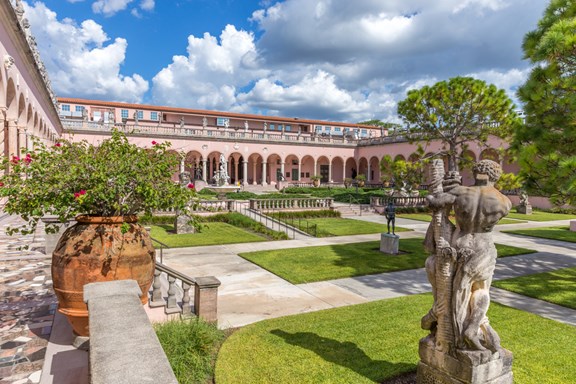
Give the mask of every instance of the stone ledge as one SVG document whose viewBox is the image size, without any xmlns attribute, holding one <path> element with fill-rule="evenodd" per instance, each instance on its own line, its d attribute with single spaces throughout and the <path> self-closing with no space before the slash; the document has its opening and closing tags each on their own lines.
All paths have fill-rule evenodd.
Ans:
<svg viewBox="0 0 576 384">
<path fill-rule="evenodd" d="M 88 304 L 90 331 L 90 371 L 92 384 L 106 384 L 110 383 L 125 384 L 152 382 L 178 384 L 167 358 L 159 342 L 140 300 L 140 289 L 134 279 L 108 282 L 87 284 L 84 288 L 84 300 Z"/>
</svg>

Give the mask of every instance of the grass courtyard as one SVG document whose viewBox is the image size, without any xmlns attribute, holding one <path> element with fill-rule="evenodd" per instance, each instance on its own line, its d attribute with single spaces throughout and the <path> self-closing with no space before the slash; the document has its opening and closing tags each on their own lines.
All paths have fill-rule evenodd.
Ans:
<svg viewBox="0 0 576 384">
<path fill-rule="evenodd" d="M 403 373 L 415 371 L 418 360 L 418 340 L 427 334 L 419 327 L 420 319 L 432 305 L 432 295 L 415 295 L 410 296 L 333 309 L 264 321 L 246 326 L 233 333 L 222 346 L 217 358 L 215 379 L 218 384 L 257 383 L 378 383 Z M 576 328 L 508 307 L 492 303 L 489 312 L 491 323 L 499 334 L 504 347 L 514 352 L 513 372 L 517 383 L 530 384 L 564 384 L 573 383 L 576 354 L 570 352 L 576 336 Z"/>
<path fill-rule="evenodd" d="M 570 231 L 568 226 L 559 226 L 557 227 L 531 228 L 506 231 L 501 231 L 503 232 L 513 234 L 547 239 L 563 241 L 569 242 L 576 243 L 576 232 Z"/>
<path fill-rule="evenodd" d="M 427 256 L 422 245 L 423 238 L 415 238 L 413 239 L 401 239 L 399 248 L 402 253 L 396 256 L 385 255 L 379 251 L 380 241 L 375 241 L 325 246 L 318 246 L 243 253 L 240 256 L 279 276 L 294 284 L 298 284 L 342 278 L 389 272 L 419 268 L 423 268 Z M 535 251 L 506 245 L 497 244 L 499 257 L 510 256 L 534 252 Z"/>
</svg>

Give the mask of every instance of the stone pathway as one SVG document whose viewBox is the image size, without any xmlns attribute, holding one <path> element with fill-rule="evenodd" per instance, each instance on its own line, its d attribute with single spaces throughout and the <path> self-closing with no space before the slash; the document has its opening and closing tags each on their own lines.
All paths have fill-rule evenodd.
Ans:
<svg viewBox="0 0 576 384">
<path fill-rule="evenodd" d="M 18 225 L 18 218 L 5 217 L 0 220 L 0 384 L 16 384 L 39 383 L 49 337 L 51 332 L 54 315 L 57 305 L 57 301 L 53 293 L 50 269 L 50 258 L 40 252 L 44 246 L 44 238 L 38 235 L 32 235 L 13 237 L 6 235 L 6 227 Z M 28 250 L 19 249 L 22 245 L 28 245 Z M 43 228 L 38 228 L 37 234 L 43 232 Z"/>
</svg>

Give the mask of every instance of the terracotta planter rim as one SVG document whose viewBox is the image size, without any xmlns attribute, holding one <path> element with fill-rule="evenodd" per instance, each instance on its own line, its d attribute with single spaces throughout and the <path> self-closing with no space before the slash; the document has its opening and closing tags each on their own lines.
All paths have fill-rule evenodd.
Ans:
<svg viewBox="0 0 576 384">
<path fill-rule="evenodd" d="M 137 215 L 113 216 L 106 216 L 84 215 L 80 215 L 75 218 L 78 223 L 89 224 L 120 224 L 125 222 L 128 223 L 132 223 L 137 222 L 138 218 Z"/>
</svg>

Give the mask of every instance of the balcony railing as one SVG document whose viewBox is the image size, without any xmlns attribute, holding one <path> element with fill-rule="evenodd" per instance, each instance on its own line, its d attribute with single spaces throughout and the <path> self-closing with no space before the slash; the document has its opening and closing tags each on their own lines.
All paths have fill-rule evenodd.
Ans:
<svg viewBox="0 0 576 384">
<path fill-rule="evenodd" d="M 250 199 L 250 209 L 258 211 L 284 210 L 323 209 L 333 209 L 333 198 L 289 198 L 287 199 Z"/>
<path fill-rule="evenodd" d="M 354 146 L 366 139 L 356 139 L 350 136 L 317 134 L 308 132 L 304 133 L 271 131 L 247 131 L 239 127 L 231 127 L 227 128 L 214 126 L 206 126 L 208 127 L 186 125 L 182 126 L 174 124 L 162 123 L 155 124 L 115 123 L 109 123 L 89 121 L 74 119 L 61 118 L 64 129 L 75 132 L 80 132 L 85 131 L 106 133 L 111 131 L 114 127 L 128 134 L 142 134 L 154 136 L 174 136 L 182 138 L 201 139 L 211 138 L 218 139 L 277 142 L 310 143 L 329 145 L 339 145 Z"/>
</svg>

